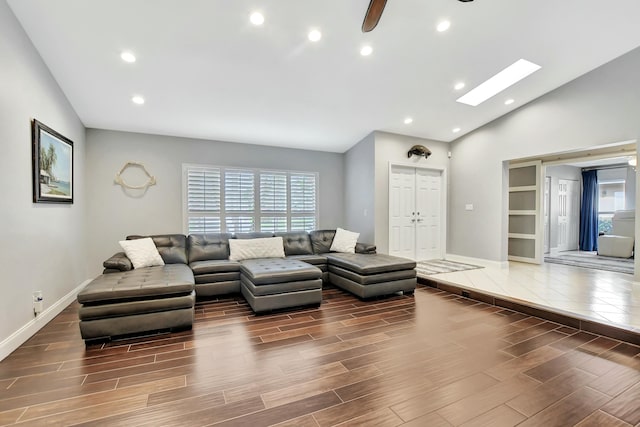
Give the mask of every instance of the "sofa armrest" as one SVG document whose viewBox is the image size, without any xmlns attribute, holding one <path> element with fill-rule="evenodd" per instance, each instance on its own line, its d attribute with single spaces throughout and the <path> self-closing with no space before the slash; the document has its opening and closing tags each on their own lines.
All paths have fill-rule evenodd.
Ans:
<svg viewBox="0 0 640 427">
<path fill-rule="evenodd" d="M 355 248 L 355 253 L 368 254 L 376 254 L 376 250 L 377 248 L 375 245 L 366 243 L 361 243 L 357 242 Z"/>
<path fill-rule="evenodd" d="M 110 272 L 117 271 L 128 271 L 133 269 L 133 266 L 130 260 L 124 252 L 118 252 L 103 262 L 103 267 Z"/>
</svg>

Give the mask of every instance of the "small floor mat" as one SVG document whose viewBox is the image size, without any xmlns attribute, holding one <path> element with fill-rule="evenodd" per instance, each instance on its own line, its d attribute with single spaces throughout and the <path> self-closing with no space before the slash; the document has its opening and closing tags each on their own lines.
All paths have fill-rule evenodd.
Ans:
<svg viewBox="0 0 640 427">
<path fill-rule="evenodd" d="M 483 267 L 474 265 L 444 260 L 428 260 L 417 262 L 416 269 L 418 276 L 426 276 L 444 273 L 460 271 L 483 268 Z"/>
<path fill-rule="evenodd" d="M 600 256 L 595 252 L 572 251 L 553 256 L 544 256 L 544 262 L 587 268 L 610 271 L 630 274 L 634 274 L 634 258 L 621 258 Z"/>
</svg>

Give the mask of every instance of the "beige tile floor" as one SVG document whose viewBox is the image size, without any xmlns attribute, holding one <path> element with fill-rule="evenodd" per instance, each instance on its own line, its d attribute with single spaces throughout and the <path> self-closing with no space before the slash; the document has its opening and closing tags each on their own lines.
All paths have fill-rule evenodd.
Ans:
<svg viewBox="0 0 640 427">
<path fill-rule="evenodd" d="M 573 313 L 600 321 L 623 326 L 640 331 L 640 282 L 633 282 L 633 275 L 547 263 L 537 265 L 515 262 L 510 262 L 508 268 L 486 267 L 479 269 L 439 274 L 430 277 L 471 289 L 489 292 L 496 295 L 515 298 L 558 310 Z"/>
</svg>

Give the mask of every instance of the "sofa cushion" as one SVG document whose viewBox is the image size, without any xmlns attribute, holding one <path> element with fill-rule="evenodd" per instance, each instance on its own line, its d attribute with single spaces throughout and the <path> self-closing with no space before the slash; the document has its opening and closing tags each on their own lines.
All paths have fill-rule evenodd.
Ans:
<svg viewBox="0 0 640 427">
<path fill-rule="evenodd" d="M 415 261 L 409 259 L 382 254 L 358 254 L 336 253 L 326 254 L 329 266 L 333 265 L 341 267 L 347 270 L 355 272 L 362 275 L 376 274 L 409 269 L 415 269 L 416 265 Z"/>
<path fill-rule="evenodd" d="M 284 250 L 286 256 L 301 255 L 313 255 L 313 249 L 310 238 L 308 233 L 304 231 L 297 232 L 288 232 L 276 233 L 276 236 L 281 236 L 283 239 Z"/>
<path fill-rule="evenodd" d="M 322 290 L 322 281 L 318 279 L 284 282 L 280 282 L 271 284 L 263 284 L 257 285 L 251 282 L 250 280 L 243 276 L 241 279 L 241 284 L 255 296 L 260 296 L 284 294 L 289 294 L 301 291 L 314 290 Z"/>
<path fill-rule="evenodd" d="M 262 258 L 284 258 L 284 250 L 282 237 L 270 237 L 266 238 L 244 239 L 233 239 L 229 241 L 230 253 L 229 259 L 238 261 L 242 260 Z"/>
<path fill-rule="evenodd" d="M 341 276 L 361 285 L 367 285 L 379 283 L 389 282 L 406 279 L 416 279 L 416 270 L 414 269 L 399 270 L 366 275 L 362 275 L 338 266 L 330 265 L 328 267 L 329 272 Z"/>
<path fill-rule="evenodd" d="M 135 235 L 127 236 L 126 239 L 129 240 L 151 237 L 155 244 L 165 264 L 187 264 L 186 236 L 181 234 L 167 234 L 165 235 L 159 235 L 143 236 Z"/>
<path fill-rule="evenodd" d="M 336 232 L 333 239 L 330 249 L 332 251 L 347 253 L 355 253 L 355 248 L 359 234 L 359 233 L 348 231 L 341 228 L 337 228 Z"/>
<path fill-rule="evenodd" d="M 331 245 L 336 231 L 334 230 L 314 230 L 309 233 L 310 238 L 312 243 L 313 250 L 315 254 L 322 254 L 330 252 Z"/>
<path fill-rule="evenodd" d="M 190 294 L 178 295 L 172 297 L 147 299 L 118 302 L 110 304 L 91 305 L 91 304 L 81 306 L 79 310 L 79 318 L 84 321 L 89 320 L 109 318 L 114 318 L 123 316 L 138 315 L 148 313 L 155 313 L 183 309 L 193 309 L 195 302 L 195 293 L 193 290 Z"/>
<path fill-rule="evenodd" d="M 307 263 L 301 261 L 288 259 L 271 258 L 273 259 L 254 259 L 241 261 L 241 274 L 256 285 L 273 284 L 278 283 L 320 279 L 323 273 L 317 268 Z"/>
<path fill-rule="evenodd" d="M 176 264 L 170 265 L 150 267 L 124 272 L 106 274 L 99 276 L 88 284 L 77 296 L 78 302 L 82 304 L 91 303 L 110 303 L 111 301 L 137 299 L 152 297 L 172 296 L 178 294 L 190 294 L 194 287 L 194 276 L 188 265 Z"/>
<path fill-rule="evenodd" d="M 229 256 L 229 239 L 233 237 L 231 233 L 213 233 L 211 234 L 192 234 L 188 236 L 188 249 L 189 263 L 191 264 L 197 261 L 212 260 L 226 260 Z"/>
<path fill-rule="evenodd" d="M 206 261 L 198 261 L 190 263 L 189 265 L 195 275 L 228 272 L 240 272 L 240 266 L 239 262 L 231 260 L 208 260 Z"/>
<path fill-rule="evenodd" d="M 160 266 L 165 264 L 156 247 L 152 239 L 150 238 L 142 238 L 140 239 L 120 241 L 119 243 L 126 255 L 133 265 L 134 269 L 138 269 L 146 267 Z"/>
</svg>

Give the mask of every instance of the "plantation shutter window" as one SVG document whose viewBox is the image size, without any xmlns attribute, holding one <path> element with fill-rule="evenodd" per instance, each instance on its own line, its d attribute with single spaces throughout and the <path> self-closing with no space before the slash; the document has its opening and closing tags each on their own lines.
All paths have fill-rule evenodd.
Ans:
<svg viewBox="0 0 640 427">
<path fill-rule="evenodd" d="M 206 233 L 221 232 L 221 227 L 220 215 L 221 211 L 221 190 L 220 169 L 212 168 L 190 168 L 187 173 L 187 207 L 188 227 L 189 233 Z"/>
<path fill-rule="evenodd" d="M 288 205 L 287 194 L 288 185 L 287 184 L 287 173 L 283 172 L 260 172 L 260 186 L 259 190 L 260 198 L 260 231 L 267 232 L 280 232 L 287 231 L 287 210 Z"/>
<path fill-rule="evenodd" d="M 185 192 L 183 196 L 185 217 L 185 230 L 188 234 L 227 232 L 233 233 L 259 231 L 267 232 L 308 231 L 317 228 L 317 174 L 307 172 L 273 171 L 232 167 L 228 168 L 199 165 L 183 165 L 183 179 L 185 183 Z"/>
<path fill-rule="evenodd" d="M 316 175 L 307 173 L 291 173 L 290 177 L 291 195 L 291 224 L 290 229 L 293 231 L 308 231 L 316 228 L 317 209 L 316 198 Z"/>
</svg>

